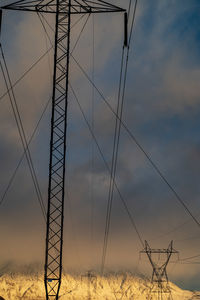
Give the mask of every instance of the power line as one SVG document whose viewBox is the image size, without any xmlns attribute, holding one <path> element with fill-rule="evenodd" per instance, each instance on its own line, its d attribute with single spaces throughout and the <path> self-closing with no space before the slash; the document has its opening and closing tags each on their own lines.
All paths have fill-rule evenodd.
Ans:
<svg viewBox="0 0 200 300">
<path fill-rule="evenodd" d="M 180 242 L 192 240 L 200 239 L 200 238 L 199 234 L 198 236 L 192 236 L 182 239 L 177 239 L 174 241 L 179 242 Z"/>
<path fill-rule="evenodd" d="M 114 186 L 116 171 L 117 162 L 118 154 L 119 141 L 121 125 L 119 116 L 118 119 L 116 116 L 115 125 L 114 136 L 113 147 L 112 158 L 111 169 L 109 187 L 108 201 L 107 203 L 106 222 L 104 236 L 103 251 L 102 255 L 101 274 L 103 274 L 104 269 L 107 250 L 109 232 L 110 228 L 111 216 L 112 207 L 114 190 Z M 121 100 L 120 94 L 121 96 L 121 89 L 123 72 L 124 56 L 124 48 L 123 46 L 121 61 L 121 66 L 120 75 L 119 86 L 118 97 L 116 115 L 118 116 L 122 113 L 123 107 L 123 101 L 119 101 Z"/>
<path fill-rule="evenodd" d="M 189 264 L 190 265 L 195 264 L 193 265 L 197 264 L 200 264 L 200 262 L 189 262 L 181 263 L 181 262 L 178 264 L 186 264 L 184 265 Z"/>
<path fill-rule="evenodd" d="M 121 124 L 132 140 L 137 146 L 147 159 L 156 172 L 161 178 L 165 183 L 174 195 L 175 197 L 184 208 L 185 210 L 190 216 L 196 224 L 200 227 L 200 223 L 199 222 L 184 202 L 183 200 L 176 191 L 175 189 L 169 182 L 165 176 L 161 171 L 157 165 L 153 160 L 134 135 L 123 120 L 121 120 Z M 93 86 L 109 109 L 113 114 L 114 115 L 118 117 L 112 107 L 106 99 L 103 94 L 92 81 L 88 74 L 87 73 L 74 56 L 72 54 L 72 58 L 84 75 Z"/>
<path fill-rule="evenodd" d="M 40 14 L 38 11 L 37 13 L 38 17 L 43 28 L 44 32 L 46 47 L 47 50 L 48 48 L 48 38 L 50 42 L 51 47 L 52 46 L 54 45 L 51 42 L 50 37 L 49 37 L 45 26 L 43 22 L 42 23 L 43 14 Z M 48 67 L 49 69 L 50 83 L 53 77 L 51 66 L 50 57 L 49 52 L 48 55 Z"/>
<path fill-rule="evenodd" d="M 11 185 L 23 160 L 23 159 L 25 155 L 27 159 L 27 154 L 28 152 L 30 156 L 29 146 L 35 134 L 44 115 L 51 100 L 51 97 L 47 102 L 41 115 L 31 136 L 29 141 L 27 142 L 26 140 L 26 147 L 15 169 L 13 174 L 10 179 L 3 195 L 0 202 L 0 206 L 2 204 Z M 46 219 L 45 208 L 41 197 L 42 197 L 40 190 L 39 189 L 40 195 L 38 192 L 39 187 L 38 185 L 38 189 L 36 189 L 36 192 L 39 202 L 43 215 L 45 221 L 46 223 Z M 34 184 L 35 188 L 36 188 L 37 180 L 36 174 L 31 172 L 31 174 Z M 1 62 L 0 61 L 1 69 L 6 83 L 7 89 L 8 87 L 5 75 Z M 29 163 L 28 159 L 28 165 L 32 164 L 32 168 L 33 168 L 32 159 Z M 10 86 L 11 86 L 10 90 L 12 90 L 12 86 L 10 81 Z M 33 175 L 35 175 L 36 179 L 34 181 Z M 8 90 L 8 94 L 10 97 L 10 93 Z M 15 97 L 14 93 L 13 96 L 14 97 Z M 52 238 L 53 240 L 55 239 L 53 238 Z M 36 185 L 35 183 L 36 181 Z"/>
<path fill-rule="evenodd" d="M 95 211 L 95 207 L 94 188 L 94 142 L 92 137 L 91 139 L 91 147 L 90 151 L 91 159 L 91 164 L 90 169 L 91 167 L 90 184 L 90 192 L 91 212 L 91 245 L 92 253 L 96 253 L 94 251 L 94 225 Z M 95 24 L 94 13 L 92 16 L 92 32 L 91 36 L 92 42 L 92 49 L 91 68 L 91 73 L 93 82 L 94 82 L 95 70 Z M 91 90 L 92 88 L 91 95 L 91 103 L 90 118 L 91 128 L 94 133 L 94 105 L 95 97 L 94 88 L 92 85 Z M 91 256 L 91 262 L 93 263 L 94 256 L 95 255 Z M 91 263 L 91 267 L 93 266 Z"/>
<path fill-rule="evenodd" d="M 26 157 L 29 150 L 28 148 L 36 132 L 40 122 L 44 114 L 51 99 L 49 99 L 40 118 L 32 135 L 28 143 L 27 142 L 27 146 L 25 145 L 24 151 L 12 175 L 4 192 L 2 196 L 0 202 L 0 206 L 4 201 L 6 196 L 13 182 L 19 168 L 25 155 Z M 43 55 L 39 57 L 37 61 L 30 66 L 14 84 L 13 85 L 10 80 L 10 87 L 7 84 L 7 90 L 1 97 L 0 95 L 0 100 L 1 100 L 7 95 L 9 95 L 10 100 L 10 92 L 14 93 L 13 89 L 37 64 L 48 54 L 53 47 L 53 45 L 50 38 L 48 34 L 45 26 L 38 13 L 38 15 L 41 23 L 45 33 L 47 36 L 51 44 L 51 46 Z M 46 218 L 45 210 L 41 194 L 40 189 L 37 188 L 37 178 L 34 184 L 36 190 L 37 196 L 41 199 L 39 200 L 43 215 L 46 220 Z M 75 49 L 77 45 L 83 31 L 86 25 L 90 15 L 89 14 L 79 35 L 71 52 L 72 54 Z M 80 22 L 80 20 L 85 16 L 81 16 L 72 26 L 72 28 Z M 52 28 L 49 24 L 44 16 L 43 17 L 43 18 L 50 27 L 52 30 Z M 2 73 L 3 71 L 3 66 L 1 65 Z M 34 175 L 34 168 L 33 170 L 33 177 Z M 2 51 L 2 57 L 4 57 Z M 38 189 L 39 193 L 38 195 L 37 191 Z M 6 80 L 6 77 L 3 78 Z M 38 186 L 39 188 L 39 183 Z"/>
<path fill-rule="evenodd" d="M 189 257 L 188 257 L 181 259 L 178 260 L 180 261 L 184 261 L 192 259 L 199 257 L 200 257 L 200 254 L 196 255 L 193 256 Z"/>
<path fill-rule="evenodd" d="M 109 173 L 110 175 L 111 171 L 110 168 L 100 147 L 97 139 L 93 132 L 91 127 L 86 117 L 82 107 L 74 90 L 70 82 L 69 85 L 71 90 L 77 103 L 83 117 L 85 121 L 91 135 L 94 140 L 95 143 L 101 157 L 103 161 L 105 166 Z M 143 247 L 144 245 L 143 240 L 136 225 L 133 217 L 120 191 L 116 182 L 117 181 L 114 181 L 115 187 L 122 202 L 130 220 L 133 227 L 136 232 L 140 242 Z"/>
<path fill-rule="evenodd" d="M 36 60 L 24 73 L 12 84 L 12 87 L 9 87 L 9 88 L 5 93 L 0 96 L 0 102 L 11 90 L 11 88 L 14 88 L 28 73 L 43 59 L 47 54 L 48 53 L 52 50 L 53 47 L 50 47 L 49 49 Z"/>
<path fill-rule="evenodd" d="M 22 75 L 12 84 L 12 88 L 13 88 L 28 74 L 42 59 L 52 50 L 54 46 L 52 45 L 49 49 L 36 60 Z M 5 93 L 0 96 L 0 101 L 7 95 L 10 90 L 11 92 L 11 86 Z M 72 26 L 72 28 L 76 26 L 81 20 L 84 16 L 83 14 Z M 52 30 L 53 30 L 49 23 L 47 21 L 43 15 L 43 19 L 45 20 Z"/>
<path fill-rule="evenodd" d="M 10 86 L 10 89 L 7 85 L 7 90 L 0 98 L 0 100 L 4 98 L 29 72 L 46 56 L 53 47 L 52 43 L 51 46 L 42 56 L 39 57 L 39 58 L 35 63 L 31 65 L 15 83 Z M 13 182 L 19 168 L 22 162 L 25 155 L 26 150 L 27 152 L 27 147 L 26 147 L 12 175 L 4 192 L 2 196 L 0 201 L 0 205 L 3 203 L 6 196 Z M 29 146 L 37 130 L 45 112 L 49 104 L 51 99 L 50 98 L 45 106 L 41 116 L 36 126 L 28 143 L 28 147 Z M 84 28 L 88 20 L 89 16 L 88 17 L 83 27 L 73 48 L 72 53 L 77 45 Z M 47 35 L 50 42 L 51 44 L 51 41 L 44 24 L 42 21 L 42 20 L 39 15 L 38 15 L 44 30 Z M 84 17 L 82 16 L 77 20 L 79 21 L 75 22 L 73 26 L 74 26 Z M 48 24 L 47 20 L 43 17 L 43 18 Z"/>
<path fill-rule="evenodd" d="M 6 86 L 12 109 L 17 126 L 20 137 L 25 154 L 29 168 L 30 172 L 33 182 L 38 199 L 42 212 L 44 219 L 46 219 L 45 214 L 45 209 L 43 201 L 41 192 L 36 174 L 33 164 L 32 158 L 30 152 L 27 141 L 22 121 L 18 107 L 11 80 L 4 55 L 2 45 L 0 45 L 2 58 L 4 63 L 5 71 L 1 62 L 0 63 L 1 68 Z M 7 80 L 8 77 L 8 82 Z"/>
<path fill-rule="evenodd" d="M 129 0 L 129 3 L 127 12 L 128 18 L 130 13 L 132 2 L 132 0 Z"/>
<path fill-rule="evenodd" d="M 136 12 L 138 1 L 139 0 L 135 0 L 134 8 L 133 12 L 133 16 L 132 19 L 130 32 L 128 46 L 128 53 L 129 55 L 129 50 L 132 37 L 134 25 L 135 22 Z"/>
<path fill-rule="evenodd" d="M 71 28 L 75 27 L 81 20 L 83 18 L 84 18 L 85 15 L 84 14 L 82 15 L 78 18 L 79 19 L 75 21 L 74 24 L 72 24 Z M 53 27 L 52 27 L 42 13 L 41 15 L 45 22 L 52 31 L 54 31 Z"/>
<path fill-rule="evenodd" d="M 24 150 L 24 152 L 12 176 L 0 202 L 0 206 L 2 204 L 9 189 L 16 175 L 18 169 L 24 157 L 25 156 L 26 156 L 31 175 L 33 181 L 37 196 L 42 212 L 45 221 L 46 223 L 46 218 L 45 209 L 39 185 L 35 171 L 30 153 L 29 146 L 37 130 L 46 110 L 49 104 L 51 99 L 49 99 L 45 106 L 41 116 L 35 128 L 29 141 L 30 142 L 27 142 L 25 134 L 22 123 L 21 116 L 20 116 L 15 96 L 13 89 L 13 86 L 11 82 L 6 63 L 5 58 L 3 54 L 3 49 L 1 49 L 4 62 L 6 68 L 7 74 L 9 81 L 10 89 L 12 92 L 12 96 L 13 96 L 15 106 L 13 104 L 12 102 L 12 98 L 8 89 L 9 87 L 7 83 L 6 77 L 1 62 L 0 63 L 1 68 L 8 92 L 8 93 L 15 118 L 17 125 Z M 16 113 L 15 111 L 15 107 L 16 105 Z M 54 239 L 52 236 L 52 240 L 54 241 Z M 18 119 L 19 116 L 19 121 Z M 21 132 L 22 129 L 22 134 Z"/>
<path fill-rule="evenodd" d="M 25 155 L 25 151 L 24 151 L 14 171 L 12 175 L 4 192 L 2 196 L 0 202 L 0 206 L 4 201 L 6 196 L 14 180 L 18 170 L 23 160 Z M 49 99 L 46 104 L 39 119 L 33 132 L 28 142 L 28 147 L 29 147 L 34 137 L 41 122 L 42 118 L 43 118 L 48 106 L 50 103 L 51 99 Z"/>
<path fill-rule="evenodd" d="M 114 135 L 113 150 L 112 159 L 111 172 L 109 190 L 108 202 L 107 209 L 106 224 L 104 242 L 102 262 L 102 273 L 104 268 L 106 256 L 108 240 L 109 230 L 110 229 L 111 213 L 113 200 L 114 190 L 114 182 L 116 174 L 117 165 L 118 157 L 118 153 L 120 137 L 121 127 L 121 122 L 122 118 L 124 101 L 126 88 L 126 84 L 128 65 L 129 51 L 130 43 L 132 36 L 132 32 L 135 19 L 137 5 L 137 1 L 135 1 L 135 2 L 132 21 L 131 26 L 131 31 L 128 44 L 126 56 L 125 58 L 125 46 L 123 47 L 121 61 L 120 78 L 119 82 L 118 99 L 116 114 L 115 132 Z M 130 13 L 131 6 L 129 6 L 128 17 Z"/>
<path fill-rule="evenodd" d="M 2 47 L 1 45 L 1 52 L 6 72 L 5 74 L 4 70 L 2 64 L 1 63 L 1 68 L 5 82 L 8 91 L 10 85 L 11 94 L 10 91 L 8 93 L 10 101 L 14 116 L 17 126 L 21 140 L 27 160 L 30 171 L 39 201 L 44 215 L 44 206 L 41 193 L 38 182 L 30 153 L 27 142 L 23 125 L 22 124 L 22 120 L 19 111 L 18 106 L 15 95 L 13 90 L 11 81 L 10 77 L 5 58 Z M 6 74 L 7 76 L 7 78 L 6 79 Z M 8 77 L 8 83 L 7 80 Z"/>
<path fill-rule="evenodd" d="M 90 16 L 90 14 L 89 14 L 86 19 L 84 24 L 83 25 L 83 26 L 80 32 L 74 45 L 71 51 L 70 52 L 71 55 L 74 51 L 78 43 L 85 28 Z"/>
<path fill-rule="evenodd" d="M 81 30 L 73 47 L 71 51 L 69 52 L 72 53 L 73 53 L 77 45 L 84 30 L 90 16 L 90 14 L 88 14 L 86 19 Z M 49 35 L 43 22 L 41 18 L 38 13 L 39 18 L 45 33 L 46 34 L 48 39 L 49 39 L 50 44 L 52 45 L 52 42 Z M 50 24 L 49 24 L 43 14 L 42 17 L 44 20 L 48 25 L 53 32 L 54 32 L 54 30 Z M 78 20 L 74 25 L 75 26 L 84 16 L 85 15 L 81 16 Z M 65 48 L 65 45 L 62 46 Z M 73 26 L 72 27 L 73 29 Z"/>
<path fill-rule="evenodd" d="M 110 227 L 111 217 L 112 206 L 114 193 L 114 183 L 116 174 L 118 157 L 118 153 L 120 137 L 121 129 L 121 123 L 123 112 L 124 101 L 125 97 L 126 85 L 128 65 L 130 42 L 132 37 L 133 27 L 135 19 L 137 4 L 137 0 L 135 2 L 132 21 L 131 26 L 131 30 L 128 45 L 128 47 L 123 46 L 121 61 L 121 65 L 119 85 L 118 95 L 118 99 L 116 115 L 115 132 L 114 136 L 113 149 L 112 159 L 111 172 L 109 190 L 107 209 L 106 222 L 103 251 L 102 260 L 101 273 L 103 273 L 105 265 L 106 255 L 107 251 L 108 239 Z M 127 49 L 126 57 L 125 54 L 125 49 Z M 125 58 L 125 63 L 124 61 Z"/>
<path fill-rule="evenodd" d="M 181 228 L 185 225 L 189 223 L 191 220 L 191 219 L 188 220 L 180 224 L 171 230 L 158 236 L 157 237 L 152 239 L 152 240 L 156 240 L 168 235 L 175 232 Z"/>
</svg>

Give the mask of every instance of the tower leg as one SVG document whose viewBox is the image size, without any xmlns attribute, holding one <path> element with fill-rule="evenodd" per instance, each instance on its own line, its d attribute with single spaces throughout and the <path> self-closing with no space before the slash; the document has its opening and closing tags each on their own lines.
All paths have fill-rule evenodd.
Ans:
<svg viewBox="0 0 200 300">
<path fill-rule="evenodd" d="M 58 297 L 61 283 L 62 269 L 63 230 L 64 208 L 64 195 L 65 173 L 66 145 L 67 110 L 68 98 L 68 85 L 69 63 L 70 34 L 71 12 L 71 0 L 57 0 L 56 14 L 55 37 L 54 69 L 53 86 L 52 108 L 51 127 L 50 153 L 49 174 L 48 199 L 47 219 L 46 242 L 45 265 L 45 278 L 46 299 L 58 300 Z"/>
</svg>

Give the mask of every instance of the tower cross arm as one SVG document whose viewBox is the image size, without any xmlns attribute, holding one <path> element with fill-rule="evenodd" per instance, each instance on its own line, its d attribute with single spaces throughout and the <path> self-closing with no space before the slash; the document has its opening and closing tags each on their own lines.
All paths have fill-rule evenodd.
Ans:
<svg viewBox="0 0 200 300">
<path fill-rule="evenodd" d="M 122 8 L 107 2 L 99 0 L 92 1 L 90 0 L 72 0 L 70 6 L 71 6 L 70 11 L 71 14 L 83 14 L 100 13 L 123 12 L 127 11 L 126 10 Z M 1 9 L 12 10 L 26 11 L 35 12 L 49 13 L 53 14 L 56 13 L 57 5 L 57 1 L 55 0 L 17 0 L 19 1 L 14 1 L 7 5 L 1 6 Z M 70 0 L 64 0 L 59 2 L 64 2 L 62 3 L 64 4 L 60 6 L 60 10 L 59 12 L 60 14 L 64 14 L 69 13 L 69 10 L 66 11 L 66 7 L 70 7 L 69 6 L 65 4 L 69 3 L 69 1 Z"/>
<path fill-rule="evenodd" d="M 179 252 L 173 248 L 173 241 L 171 241 L 168 247 L 169 248 L 161 248 L 155 249 L 151 248 L 146 240 L 145 240 L 144 246 L 145 245 L 144 249 L 139 253 L 146 253 L 153 270 L 152 275 L 152 283 L 156 283 L 157 286 L 160 291 L 162 291 L 164 287 L 164 284 L 168 284 L 168 280 L 167 269 L 168 264 L 173 253 L 174 254 L 178 254 Z M 160 258 L 160 254 L 164 254 L 166 255 L 165 259 L 163 258 L 161 262 Z M 166 286 L 165 292 L 170 292 L 169 288 L 170 287 Z M 156 256 L 153 257 L 152 253 L 153 254 L 158 254 L 158 259 L 157 261 Z M 152 291 L 154 287 L 155 286 L 153 286 Z"/>
<path fill-rule="evenodd" d="M 179 253 L 178 251 L 174 249 L 170 250 L 166 249 L 152 249 L 148 250 L 143 250 L 139 252 L 142 253 L 146 253 L 148 252 L 154 254 L 160 254 L 165 253 L 163 254 L 170 253 L 175 253 L 173 254 Z"/>
<path fill-rule="evenodd" d="M 171 241 L 168 247 L 169 248 L 155 249 L 150 247 L 147 241 L 145 241 L 145 245 L 144 249 L 139 252 L 142 253 L 157 254 L 177 254 L 180 252 L 176 250 L 173 247 L 173 241 Z"/>
</svg>

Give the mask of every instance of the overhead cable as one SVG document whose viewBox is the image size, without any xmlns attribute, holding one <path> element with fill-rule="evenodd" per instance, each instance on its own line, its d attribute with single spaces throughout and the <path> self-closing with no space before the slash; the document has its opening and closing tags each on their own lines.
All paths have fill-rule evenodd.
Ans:
<svg viewBox="0 0 200 300">
<path fill-rule="evenodd" d="M 94 142 L 92 138 L 91 140 L 91 145 L 90 154 L 91 156 L 90 161 L 90 174 L 91 172 L 90 179 L 90 192 L 91 212 L 91 245 L 92 253 L 94 253 L 94 230 L 95 206 L 94 187 Z M 94 13 L 92 16 L 92 38 L 92 48 L 91 67 L 91 74 L 93 82 L 94 82 L 94 78 L 95 70 L 94 72 L 95 66 L 95 24 Z M 95 87 L 91 86 L 92 91 L 91 92 L 91 101 L 90 120 L 91 128 L 94 133 L 94 105 L 95 97 L 94 88 Z M 93 265 L 94 254 L 93 257 L 91 255 L 91 268 Z"/>
<path fill-rule="evenodd" d="M 111 170 L 108 163 L 107 162 L 102 150 L 94 133 L 87 119 L 79 100 L 70 82 L 69 85 L 69 86 L 72 92 L 80 110 L 83 117 L 85 121 L 91 135 L 94 140 L 95 143 L 101 157 L 107 170 L 108 170 L 109 174 L 111 174 Z M 116 181 L 114 181 L 115 187 L 117 191 L 121 201 L 124 206 L 126 213 L 127 213 L 133 227 L 136 232 L 137 235 L 142 246 L 144 246 L 143 240 L 140 234 L 133 217 L 124 198 L 121 193 L 117 184 Z"/>
<path fill-rule="evenodd" d="M 12 175 L 2 196 L 0 202 L 0 206 L 4 201 L 6 196 L 14 180 L 18 170 L 25 156 L 25 151 L 24 151 L 14 171 Z M 45 105 L 45 106 L 39 119 L 34 130 L 33 131 L 31 136 L 28 142 L 28 147 L 29 147 L 34 137 L 43 118 L 49 104 L 50 104 L 51 98 L 50 98 Z"/>
<path fill-rule="evenodd" d="M 4 67 L 3 66 L 1 62 L 0 61 L 0 66 L 2 71 L 5 83 L 10 101 L 10 102 L 14 116 L 17 126 L 20 137 L 25 154 L 30 172 L 33 182 L 37 196 L 42 212 L 44 218 L 46 221 L 45 212 L 45 207 L 43 202 L 42 195 L 39 185 L 32 159 L 28 145 L 21 117 L 16 99 L 13 88 L 7 65 L 3 51 L 2 46 L 3 45 L 0 45 L 1 53 L 3 59 Z M 5 66 L 5 71 L 4 69 Z"/>
<path fill-rule="evenodd" d="M 123 106 L 123 101 L 121 98 L 121 89 L 123 72 L 124 56 L 124 46 L 122 52 L 121 65 L 120 76 L 119 87 L 117 105 L 115 124 L 114 137 L 113 144 L 112 157 L 109 187 L 109 191 L 107 205 L 106 216 L 106 220 L 104 236 L 103 249 L 102 257 L 101 270 L 101 274 L 103 275 L 105 264 L 107 249 L 109 233 L 110 228 L 111 216 L 112 207 L 114 190 L 114 184 L 115 180 L 117 163 L 118 157 L 118 152 L 120 133 L 121 125 L 120 118 L 121 120 L 120 115 L 122 114 Z"/>
<path fill-rule="evenodd" d="M 108 240 L 110 228 L 112 207 L 114 192 L 114 183 L 116 174 L 118 157 L 118 153 L 120 137 L 121 129 L 121 123 L 123 114 L 123 110 L 126 88 L 127 75 L 129 55 L 130 45 L 131 40 L 133 31 L 133 27 L 135 19 L 137 4 L 137 0 L 135 2 L 131 24 L 131 29 L 128 43 L 128 47 L 123 46 L 121 61 L 120 77 L 119 84 L 118 97 L 116 114 L 115 129 L 113 147 L 112 159 L 110 180 L 109 189 L 108 201 L 107 205 L 106 222 L 104 237 L 103 253 L 102 256 L 101 273 L 103 274 L 104 270 L 107 250 Z M 130 17 L 130 10 L 129 12 L 129 19 Z"/>
<path fill-rule="evenodd" d="M 14 88 L 25 76 L 29 74 L 29 73 L 43 58 L 52 50 L 54 46 L 52 44 L 51 47 L 34 62 L 20 77 L 12 84 L 12 88 Z M 11 86 L 5 93 L 0 96 L 0 101 L 6 96 L 11 89 Z M 84 16 L 83 14 L 72 26 L 72 28 L 76 26 L 81 20 Z M 44 17 L 43 15 L 43 19 L 47 22 L 45 18 Z M 51 26 L 50 28 L 53 30 Z"/>
<path fill-rule="evenodd" d="M 165 176 L 151 157 L 140 143 L 138 140 L 131 131 L 123 120 L 121 120 L 121 124 L 132 140 L 137 146 L 147 159 L 156 172 L 161 178 L 165 183 L 174 195 L 175 197 L 184 208 L 185 210 L 190 216 L 196 224 L 200 227 L 200 223 L 187 206 L 184 201 L 181 197 L 176 191 L 175 189 Z M 97 84 L 93 83 L 91 79 L 87 73 L 74 56 L 72 54 L 72 58 L 84 75 L 93 86 L 109 109 L 116 117 L 116 114 L 114 110 L 108 101 L 100 90 L 96 85 Z"/>
<path fill-rule="evenodd" d="M 11 90 L 11 88 L 13 88 L 28 74 L 42 59 L 51 51 L 53 47 L 50 47 L 49 49 L 36 60 L 24 73 L 12 84 L 12 87 L 9 87 L 9 88 L 5 93 L 0 96 L 0 102 Z"/>
<path fill-rule="evenodd" d="M 45 39 L 46 49 L 48 49 L 48 38 L 50 41 L 50 45 L 53 46 L 53 44 L 51 42 L 50 38 L 48 34 L 45 26 L 42 20 L 43 16 L 44 15 L 38 12 L 37 13 L 37 14 L 39 18 L 41 24 L 43 28 L 44 32 Z M 53 77 L 51 65 L 50 56 L 48 52 L 48 66 L 49 70 L 50 82 L 51 82 Z"/>
<path fill-rule="evenodd" d="M 193 259 L 199 257 L 200 257 L 200 254 L 196 255 L 193 256 L 189 257 L 188 257 L 181 259 L 178 260 L 183 261 L 184 261 Z"/>
<path fill-rule="evenodd" d="M 0 100 L 4 98 L 29 72 L 46 56 L 53 47 L 53 45 L 41 56 L 40 56 L 38 60 L 28 68 L 20 78 L 11 86 L 7 86 L 7 90 L 0 98 Z M 0 206 L 4 201 L 6 196 L 14 180 L 18 170 L 22 162 L 24 157 L 27 150 L 27 147 L 26 147 L 14 171 L 11 177 L 3 194 L 0 201 Z M 32 134 L 30 139 L 27 144 L 29 148 L 29 146 L 31 142 L 34 137 L 37 130 L 41 121 L 48 106 L 51 100 L 51 98 L 50 98 L 45 106 L 40 118 Z M 80 33 L 78 37 L 71 53 L 74 51 L 77 45 L 84 28 L 88 20 L 88 17 Z M 72 25 L 73 26 L 75 26 L 83 17 L 82 15 L 82 17 L 78 19 L 79 20 Z M 41 19 L 41 22 L 44 27 L 45 33 L 47 33 L 44 23 L 43 23 Z M 48 35 L 48 37 L 51 43 L 51 41 L 49 37 Z M 45 20 L 47 22 L 45 18 L 43 17 Z"/>
</svg>

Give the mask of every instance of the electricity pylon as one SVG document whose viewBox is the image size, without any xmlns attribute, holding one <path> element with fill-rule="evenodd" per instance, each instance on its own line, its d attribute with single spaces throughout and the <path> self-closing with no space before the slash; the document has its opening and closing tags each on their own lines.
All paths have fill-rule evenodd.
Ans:
<svg viewBox="0 0 200 300">
<path fill-rule="evenodd" d="M 85 278 L 87 279 L 88 287 L 88 292 L 87 299 L 89 300 L 93 299 L 91 297 L 91 284 L 96 285 L 97 281 L 97 276 L 94 274 L 93 273 L 90 269 L 86 274 L 81 276 L 81 279 Z"/>
<path fill-rule="evenodd" d="M 105 1 L 97 0 L 93 1 L 89 0 L 18 0 L 0 8 L 3 9 L 35 12 L 38 13 L 46 13 L 55 15 L 55 36 L 54 59 L 53 91 L 52 102 L 51 132 L 50 149 L 49 179 L 48 192 L 47 224 L 46 237 L 45 270 L 45 279 L 46 299 L 58 299 L 61 282 L 62 270 L 63 232 L 64 206 L 65 160 L 66 162 L 66 136 L 67 116 L 68 94 L 69 63 L 70 53 L 70 44 L 71 16 L 81 14 L 105 13 L 124 12 L 125 10 L 117 6 L 111 4 Z M 125 12 L 125 19 L 127 20 L 127 15 Z M 125 36 L 125 44 L 127 39 Z"/>
<path fill-rule="evenodd" d="M 151 265 L 153 269 L 152 276 L 152 288 L 150 292 L 151 293 L 157 293 L 158 297 L 158 300 L 162 300 L 163 299 L 162 294 L 170 294 L 171 296 L 171 291 L 169 286 L 168 283 L 167 266 L 169 262 L 172 255 L 173 254 L 178 254 L 179 252 L 173 248 L 173 241 L 171 241 L 167 249 L 152 249 L 149 245 L 147 241 L 145 241 L 145 245 L 144 249 L 139 253 L 146 253 L 149 259 Z M 159 261 L 161 262 L 156 262 L 160 260 L 156 260 L 155 262 L 155 258 L 153 258 L 153 254 L 157 254 L 160 259 L 160 255 L 162 255 L 162 260 Z"/>
</svg>

